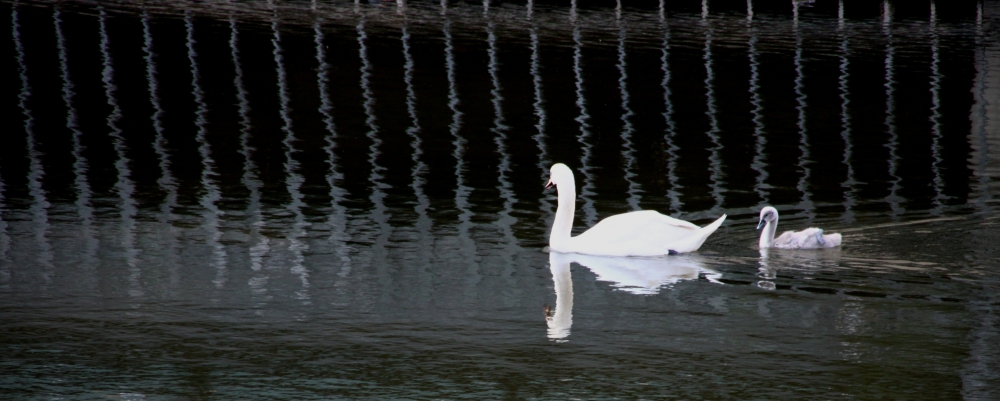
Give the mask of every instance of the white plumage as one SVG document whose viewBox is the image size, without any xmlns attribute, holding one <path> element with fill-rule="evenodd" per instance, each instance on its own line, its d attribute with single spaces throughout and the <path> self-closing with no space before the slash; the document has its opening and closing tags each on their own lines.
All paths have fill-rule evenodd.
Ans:
<svg viewBox="0 0 1000 401">
<path fill-rule="evenodd" d="M 571 237 L 576 195 L 575 180 L 572 172 L 565 164 L 557 163 L 551 169 L 550 179 L 546 188 L 556 185 L 558 193 L 558 206 L 550 237 L 549 246 L 552 251 L 609 256 L 655 256 L 696 251 L 704 242 L 722 223 L 726 219 L 724 215 L 711 224 L 701 228 L 689 222 L 677 219 L 649 210 L 631 212 L 608 217 L 578 236 Z"/>
<path fill-rule="evenodd" d="M 776 238 L 773 236 L 775 235 L 779 219 L 777 210 L 771 206 L 767 206 L 760 211 L 760 219 L 757 229 L 763 228 L 759 242 L 760 248 L 808 249 L 827 248 L 837 247 L 841 245 L 842 237 L 840 233 L 828 234 L 823 234 L 824 230 L 817 228 L 810 228 L 800 231 L 786 231 Z"/>
</svg>

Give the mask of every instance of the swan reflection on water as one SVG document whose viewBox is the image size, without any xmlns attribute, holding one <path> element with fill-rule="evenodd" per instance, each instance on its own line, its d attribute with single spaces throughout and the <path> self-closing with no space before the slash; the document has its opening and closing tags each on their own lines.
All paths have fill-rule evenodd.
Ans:
<svg viewBox="0 0 1000 401">
<path fill-rule="evenodd" d="M 768 290 L 776 290 L 776 285 L 772 280 L 776 279 L 778 270 L 791 269 L 812 269 L 824 267 L 837 266 L 841 265 L 841 247 L 813 249 L 795 249 L 759 248 L 760 255 L 758 262 L 758 277 L 762 279 L 755 284 L 760 288 Z"/>
<path fill-rule="evenodd" d="M 610 282 L 616 289 L 638 295 L 654 295 L 659 293 L 660 289 L 685 280 L 696 280 L 702 276 L 711 282 L 720 284 L 721 274 L 705 267 L 705 262 L 701 256 L 688 254 L 657 258 L 609 257 L 569 253 L 549 252 L 549 259 L 556 296 L 556 303 L 554 308 L 545 305 L 545 314 L 548 327 L 547 335 L 549 339 L 564 343 L 569 335 L 572 324 L 573 292 L 570 264 L 576 263 L 589 269 L 594 273 L 598 281 Z"/>
</svg>

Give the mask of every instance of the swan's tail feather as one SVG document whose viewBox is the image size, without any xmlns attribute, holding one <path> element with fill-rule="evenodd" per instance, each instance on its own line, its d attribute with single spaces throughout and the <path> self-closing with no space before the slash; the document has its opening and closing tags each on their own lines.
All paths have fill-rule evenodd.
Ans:
<svg viewBox="0 0 1000 401">
<path fill-rule="evenodd" d="M 724 214 L 718 219 L 712 223 L 704 227 L 700 228 L 696 234 L 692 235 L 687 238 L 670 243 L 667 247 L 669 250 L 678 253 L 694 252 L 699 249 L 702 244 L 706 241 L 708 237 L 718 229 L 728 216 Z"/>
<path fill-rule="evenodd" d="M 836 247 L 841 245 L 842 240 L 842 236 L 838 232 L 833 234 L 829 234 L 823 235 L 824 243 L 825 241 L 824 247 Z"/>
</svg>

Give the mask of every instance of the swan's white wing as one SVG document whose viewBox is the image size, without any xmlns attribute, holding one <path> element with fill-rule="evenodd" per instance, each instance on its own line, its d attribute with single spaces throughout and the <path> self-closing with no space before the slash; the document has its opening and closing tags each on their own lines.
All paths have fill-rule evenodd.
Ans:
<svg viewBox="0 0 1000 401">
<path fill-rule="evenodd" d="M 689 222 L 672 218 L 653 211 L 638 211 L 608 217 L 579 236 L 571 238 L 565 252 L 572 252 L 596 255 L 623 256 L 651 256 L 664 255 L 672 251 L 681 253 L 696 251 L 707 237 L 718 228 L 725 219 L 725 215 L 706 227 L 701 228 Z"/>
<path fill-rule="evenodd" d="M 574 239 L 578 243 L 601 248 L 626 245 L 633 247 L 663 247 L 668 243 L 681 239 L 696 233 L 699 227 L 689 222 L 677 219 L 649 210 L 645 210 L 611 216 L 602 220 L 594 226 Z"/>
<path fill-rule="evenodd" d="M 778 248 L 799 249 L 809 249 L 829 247 L 825 240 L 827 236 L 822 236 L 823 230 L 818 228 L 808 228 L 801 231 L 786 231 L 774 240 L 773 246 Z M 820 237 L 824 237 L 821 242 Z M 836 242 L 839 244 L 839 240 Z"/>
</svg>

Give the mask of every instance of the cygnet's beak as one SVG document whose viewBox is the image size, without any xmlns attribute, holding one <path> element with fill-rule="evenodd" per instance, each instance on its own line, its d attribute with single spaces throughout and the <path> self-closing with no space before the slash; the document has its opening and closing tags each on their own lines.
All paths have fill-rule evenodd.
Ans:
<svg viewBox="0 0 1000 401">
<path fill-rule="evenodd" d="M 545 189 L 547 190 L 548 189 L 555 186 L 555 185 L 551 179 L 549 179 L 544 188 Z"/>
<path fill-rule="evenodd" d="M 757 227 L 757 231 L 758 230 L 765 226 L 767 220 L 761 219 Z"/>
</svg>

